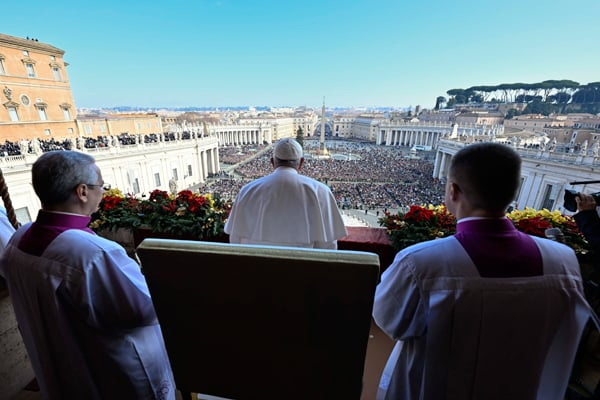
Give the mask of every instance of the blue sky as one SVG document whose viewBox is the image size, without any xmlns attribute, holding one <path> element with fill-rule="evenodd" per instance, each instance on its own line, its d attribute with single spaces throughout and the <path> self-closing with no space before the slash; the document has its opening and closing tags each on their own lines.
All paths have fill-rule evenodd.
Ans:
<svg viewBox="0 0 600 400">
<path fill-rule="evenodd" d="M 432 107 L 437 97 L 454 88 L 520 82 L 532 83 L 550 79 L 570 79 L 583 84 L 600 80 L 600 1 L 596 0 L 505 0 L 501 2 L 482 0 L 427 1 L 359 0 L 193 0 L 145 1 L 118 0 L 92 1 L 3 1 L 0 33 L 21 37 L 32 37 L 65 50 L 65 61 L 70 64 L 67 70 L 77 107 L 143 106 L 148 107 L 219 106 L 320 106 L 324 96 L 328 106 L 351 107 L 355 106 Z"/>
</svg>

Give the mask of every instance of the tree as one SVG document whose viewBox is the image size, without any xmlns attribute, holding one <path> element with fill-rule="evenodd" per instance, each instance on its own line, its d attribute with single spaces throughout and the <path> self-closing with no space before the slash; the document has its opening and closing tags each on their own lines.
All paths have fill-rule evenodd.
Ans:
<svg viewBox="0 0 600 400">
<path fill-rule="evenodd" d="M 589 103 L 595 103 L 600 101 L 600 82 L 591 82 L 586 85 L 582 86 L 573 94 L 572 99 L 574 103 L 584 104 Z"/>
<path fill-rule="evenodd" d="M 303 145 L 304 133 L 302 127 L 299 127 L 296 133 L 296 140 L 301 146 L 303 149 Z"/>
<path fill-rule="evenodd" d="M 450 97 L 449 104 L 462 104 L 467 102 L 468 100 L 466 92 L 464 89 L 451 89 L 446 92 Z"/>
<path fill-rule="evenodd" d="M 552 113 L 557 111 L 557 108 L 551 104 L 544 102 L 534 101 L 529 103 L 523 113 L 524 114 L 541 114 L 547 116 Z"/>
<path fill-rule="evenodd" d="M 519 115 L 519 111 L 513 108 L 510 109 L 509 108 L 505 116 L 505 119 L 512 119 L 514 116 Z"/>
<path fill-rule="evenodd" d="M 473 94 L 471 97 L 471 101 L 477 103 L 483 103 L 484 101 L 484 97 L 480 94 Z"/>
<path fill-rule="evenodd" d="M 443 104 L 447 103 L 446 102 L 446 98 L 442 96 L 438 96 L 436 99 L 435 110 L 440 110 L 438 109 L 443 108 Z"/>
</svg>

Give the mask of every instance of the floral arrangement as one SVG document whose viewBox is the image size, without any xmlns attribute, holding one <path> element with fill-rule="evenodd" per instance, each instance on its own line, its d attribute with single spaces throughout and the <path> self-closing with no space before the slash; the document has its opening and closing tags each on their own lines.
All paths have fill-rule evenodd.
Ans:
<svg viewBox="0 0 600 400">
<path fill-rule="evenodd" d="M 396 214 L 385 213 L 383 217 L 379 219 L 379 224 L 385 227 L 393 247 L 398 251 L 411 245 L 424 241 L 448 236 L 455 233 L 456 219 L 444 206 L 421 206 L 413 205 L 406 213 L 400 212 Z M 514 210 L 506 215 L 517 229 L 525 233 L 545 238 L 545 230 L 554 227 L 559 228 L 564 236 L 564 242 L 575 250 L 578 256 L 584 256 L 590 252 L 590 245 L 578 229 L 573 217 L 563 215 L 559 211 L 537 210 L 529 208 L 522 210 Z"/>
<path fill-rule="evenodd" d="M 157 189 L 151 192 L 148 198 L 138 198 L 130 194 L 124 195 L 119 189 L 112 189 L 104 193 L 97 212 L 93 214 L 90 226 L 94 231 L 111 230 L 116 231 L 119 227 L 131 230 L 138 228 L 147 228 L 154 232 L 182 236 L 202 238 L 209 238 L 222 236 L 225 222 L 231 210 L 231 202 L 222 200 L 218 195 L 201 194 L 186 190 L 173 194 Z"/>
<path fill-rule="evenodd" d="M 591 247 L 588 242 L 578 228 L 574 220 L 571 216 L 566 216 L 560 213 L 558 210 L 550 211 L 546 209 L 538 210 L 530 208 L 526 208 L 523 210 L 514 210 L 506 215 L 513 223 L 517 229 L 525 233 L 541 237 L 545 237 L 545 230 L 549 228 L 559 228 L 564 236 L 564 243 L 571 247 L 579 255 L 584 255 L 590 252 Z"/>
<path fill-rule="evenodd" d="M 406 213 L 401 212 L 394 214 L 386 212 L 383 217 L 379 218 L 379 225 L 385 227 L 393 247 L 398 251 L 404 248 L 420 242 L 448 236 L 455 233 L 456 220 L 454 216 L 448 211 L 444 205 L 436 206 L 431 205 L 425 206 L 412 205 Z"/>
</svg>

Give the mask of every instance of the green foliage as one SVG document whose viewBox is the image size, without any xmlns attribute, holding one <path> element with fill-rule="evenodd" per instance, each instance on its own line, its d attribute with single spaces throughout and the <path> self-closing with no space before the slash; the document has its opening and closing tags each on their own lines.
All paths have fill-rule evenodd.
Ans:
<svg viewBox="0 0 600 400">
<path fill-rule="evenodd" d="M 547 116 L 553 113 L 558 111 L 558 107 L 552 104 L 547 103 L 543 102 L 533 102 L 529 103 L 523 113 L 524 114 L 541 114 Z"/>
<path fill-rule="evenodd" d="M 445 101 L 447 101 L 445 97 L 441 96 L 438 96 L 436 99 L 436 104 L 434 109 L 437 110 L 439 110 L 442 104 L 447 102 Z"/>
<path fill-rule="evenodd" d="M 450 89 L 446 92 L 449 97 L 446 106 L 451 107 L 457 104 L 472 102 L 508 103 L 513 102 L 526 103 L 530 105 L 522 114 L 537 113 L 547 115 L 553 112 L 568 112 L 573 110 L 581 112 L 597 113 L 600 108 L 600 82 L 591 82 L 585 85 L 580 85 L 577 81 L 567 80 L 546 80 L 541 82 L 531 83 L 504 83 L 496 85 L 483 85 L 473 86 L 465 89 L 459 88 Z M 439 109 L 439 101 L 436 99 L 436 109 Z M 581 107 L 571 107 L 577 103 Z"/>
<path fill-rule="evenodd" d="M 511 119 L 515 116 L 520 115 L 519 111 L 513 108 L 512 108 L 508 110 L 505 116 L 505 119 Z"/>
</svg>

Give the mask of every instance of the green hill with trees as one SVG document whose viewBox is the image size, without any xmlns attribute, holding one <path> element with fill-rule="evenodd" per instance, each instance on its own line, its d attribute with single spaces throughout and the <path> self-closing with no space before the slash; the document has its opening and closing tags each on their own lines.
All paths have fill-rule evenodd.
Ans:
<svg viewBox="0 0 600 400">
<path fill-rule="evenodd" d="M 571 80 L 548 80 L 538 83 L 506 83 L 490 86 L 473 86 L 466 89 L 451 89 L 447 91 L 448 99 L 443 96 L 437 97 L 435 109 L 440 109 L 445 104 L 445 108 L 451 108 L 458 104 L 478 103 L 487 104 L 499 104 L 504 103 L 508 104 L 521 103 L 527 105 L 521 113 L 514 108 L 508 110 L 507 118 L 522 114 L 540 114 L 547 115 L 554 113 L 582 112 L 596 114 L 600 112 L 600 82 L 593 82 L 583 85 Z"/>
</svg>

